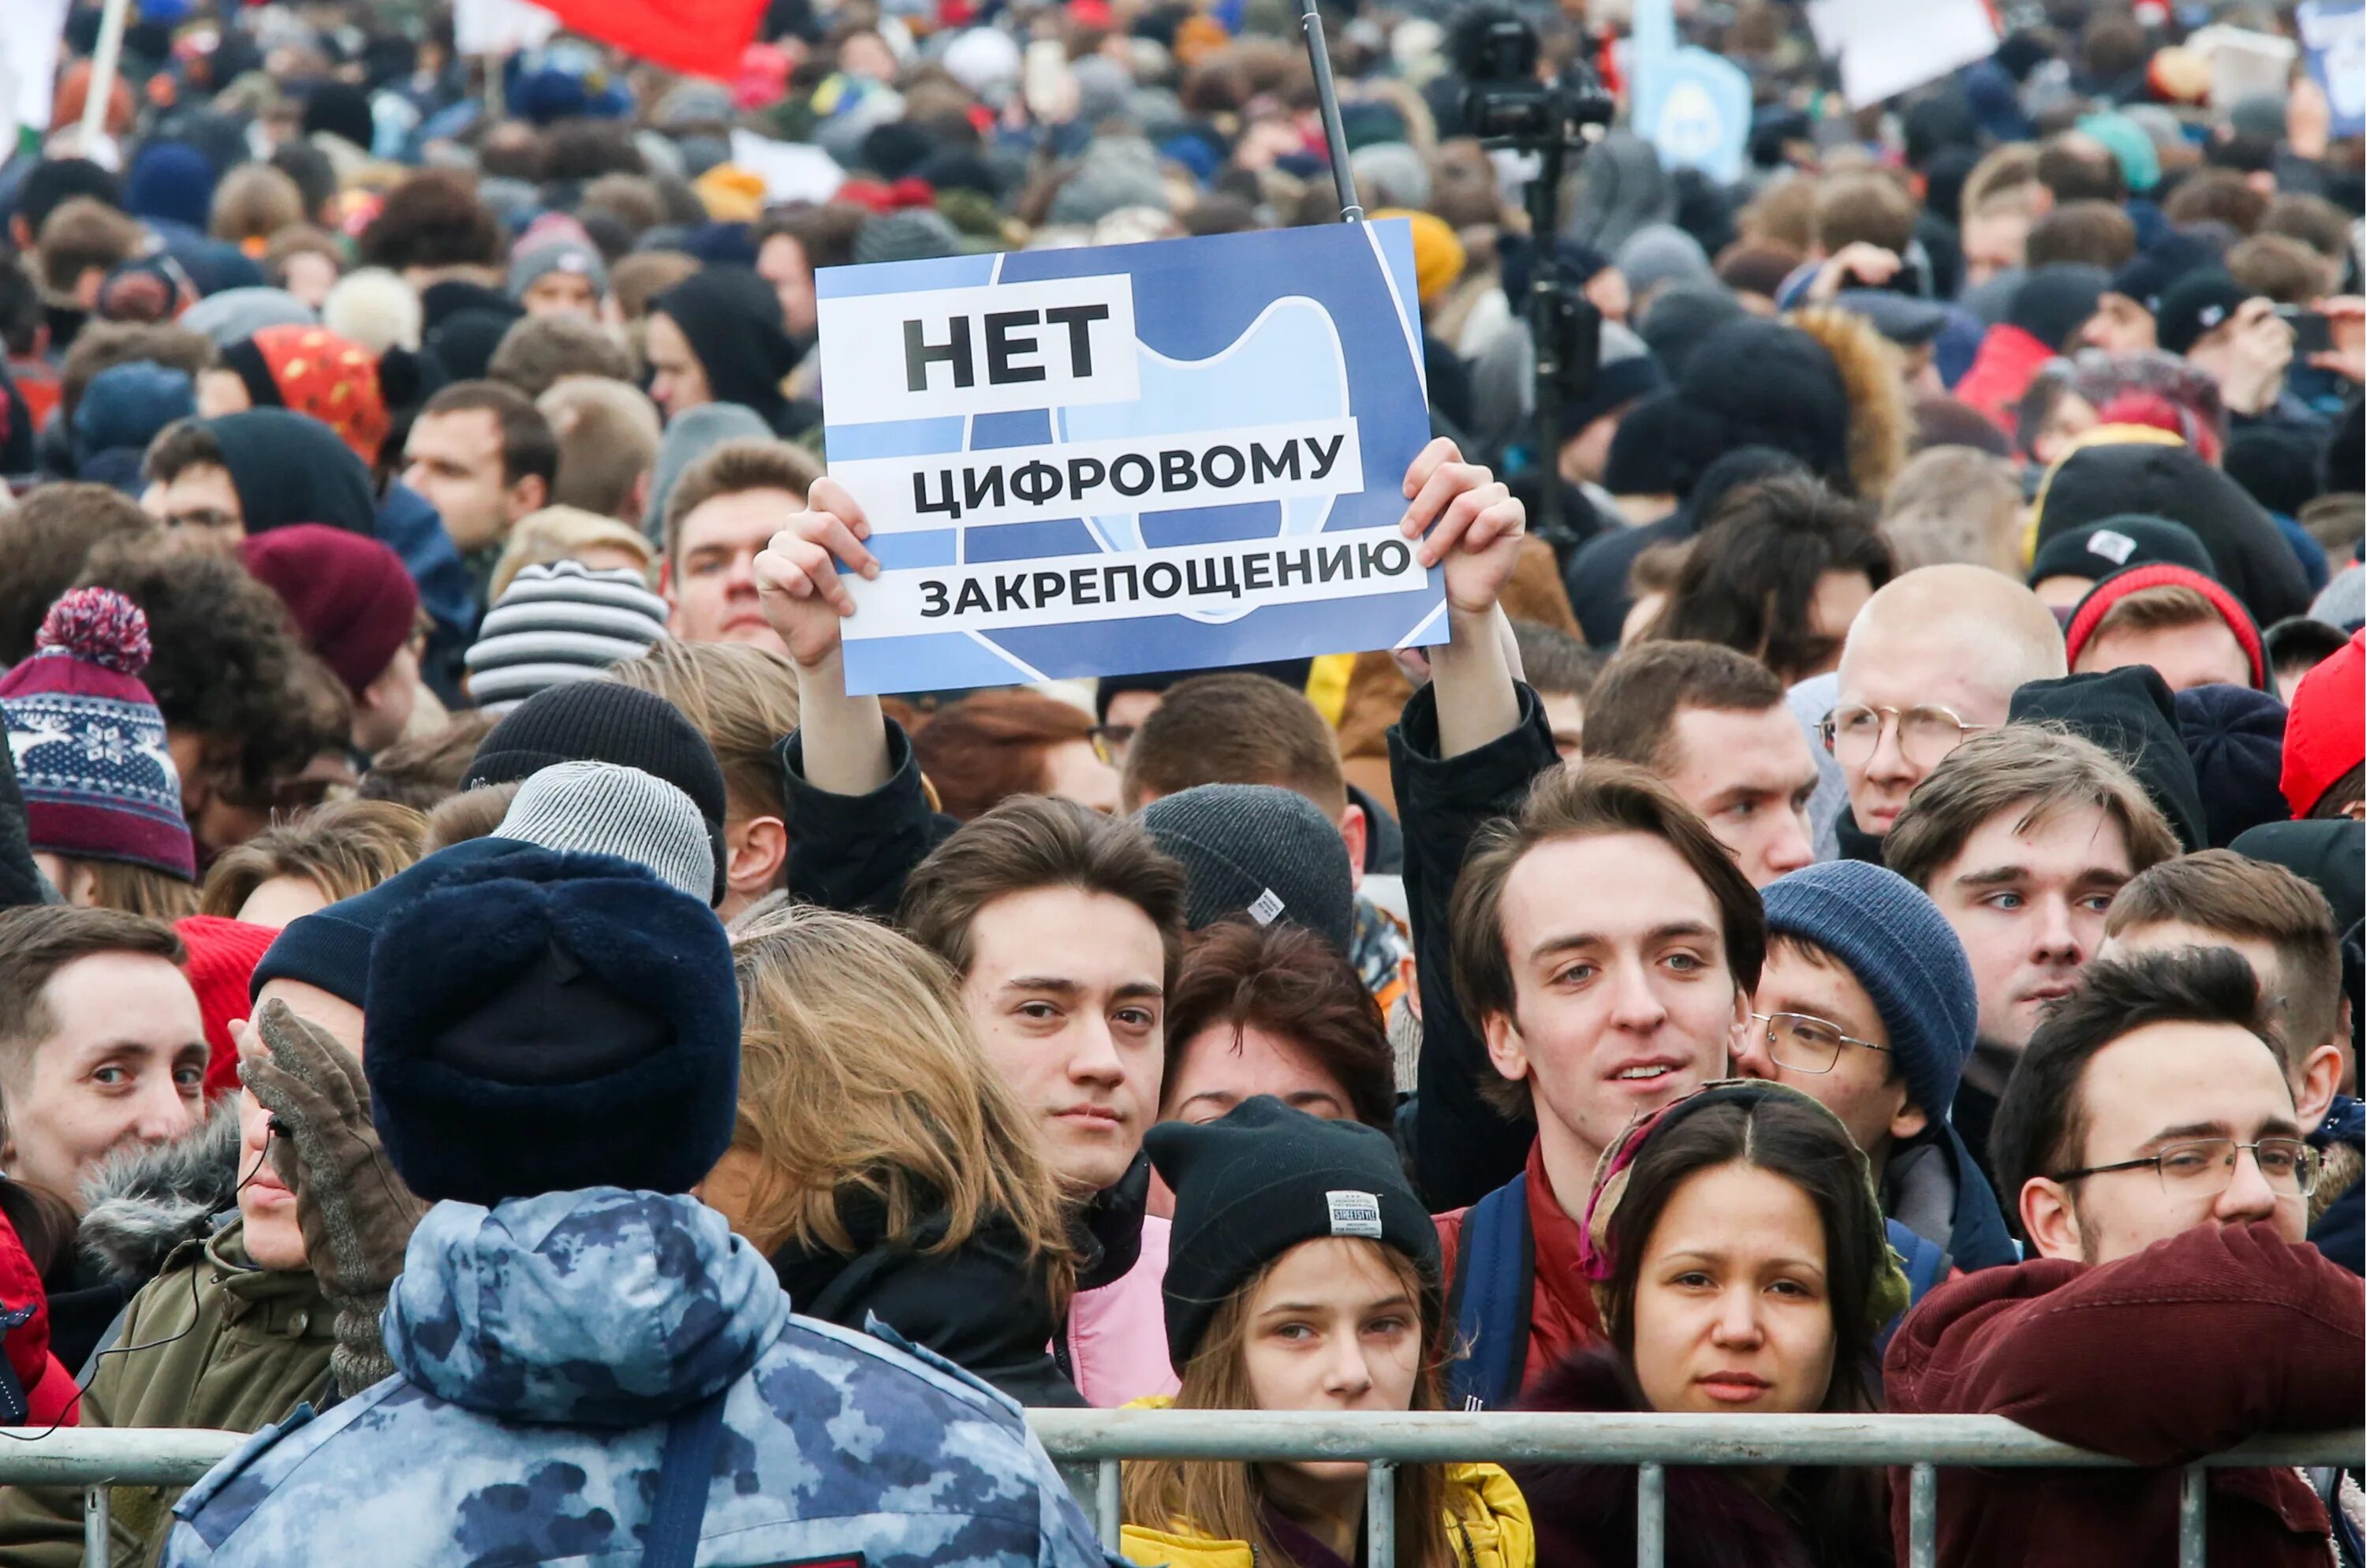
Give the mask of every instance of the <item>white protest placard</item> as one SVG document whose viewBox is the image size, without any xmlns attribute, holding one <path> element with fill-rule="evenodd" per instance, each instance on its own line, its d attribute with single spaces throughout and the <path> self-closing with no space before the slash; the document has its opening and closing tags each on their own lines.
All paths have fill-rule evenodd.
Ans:
<svg viewBox="0 0 2366 1568">
<path fill-rule="evenodd" d="M 781 141 L 737 127 L 730 131 L 731 163 L 756 175 L 764 184 L 767 202 L 780 203 L 794 201 L 827 202 L 845 182 L 844 171 L 825 150 L 809 144 Z"/>
<path fill-rule="evenodd" d="M 1244 663 L 1441 639 L 1442 589 L 1400 533 L 1403 472 L 1429 437 L 1416 289 L 1407 225 L 1390 221 L 1164 243 L 824 269 L 816 276 L 830 472 L 862 503 L 882 576 L 851 584 L 858 608 L 844 628 L 850 690 L 903 692 Z"/>
<path fill-rule="evenodd" d="M 525 0 L 455 0 L 453 17 L 456 48 L 461 54 L 503 56 L 542 47 L 558 30 L 558 18 L 546 10 Z"/>
<path fill-rule="evenodd" d="M 1843 96 L 1853 108 L 1877 104 L 1992 55 L 1999 40 L 1995 20 L 1983 0 L 1809 0 L 1810 28 L 1825 53 L 1838 55 Z"/>
<path fill-rule="evenodd" d="M 8 78 L 2 91 L 13 110 L 0 130 L 0 160 L 15 151 L 17 127 L 22 126 L 48 131 L 54 104 L 54 89 L 69 0 L 0 0 L 0 72 Z"/>
</svg>

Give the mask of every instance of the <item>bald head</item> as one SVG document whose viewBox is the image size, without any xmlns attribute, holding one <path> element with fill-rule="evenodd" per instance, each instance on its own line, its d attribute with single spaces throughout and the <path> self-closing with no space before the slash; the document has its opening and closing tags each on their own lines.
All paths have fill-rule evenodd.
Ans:
<svg viewBox="0 0 2366 1568">
<path fill-rule="evenodd" d="M 1840 663 L 1838 710 L 1944 708 L 1966 726 L 1990 729 L 2006 722 L 2011 694 L 2022 684 L 2067 673 L 2062 637 L 2054 615 L 2027 587 L 1992 570 L 1948 563 L 1921 569 L 1896 578 L 1874 595 L 1852 626 Z M 1883 835 L 1913 788 L 1944 754 L 1934 739 L 1944 721 L 1926 715 L 1902 746 L 1896 723 L 1883 722 L 1878 743 L 1868 756 L 1842 746 L 1839 756 L 1858 827 Z"/>
</svg>

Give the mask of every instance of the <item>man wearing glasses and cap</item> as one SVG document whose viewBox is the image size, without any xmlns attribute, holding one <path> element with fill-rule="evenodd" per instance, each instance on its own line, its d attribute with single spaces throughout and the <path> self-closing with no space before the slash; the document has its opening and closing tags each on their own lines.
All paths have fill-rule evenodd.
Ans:
<svg viewBox="0 0 2366 1568">
<path fill-rule="evenodd" d="M 2001 1100 L 1991 1143 L 2001 1188 L 2015 1201 L 2034 1258 L 1942 1285 L 1907 1318 L 1884 1358 L 1888 1409 L 1904 1414 L 2003 1415 L 2047 1437 L 2155 1469 L 2141 1472 L 1942 1470 L 1938 1484 L 1937 1562 L 1950 1565 L 2168 1562 L 2178 1555 L 2180 1465 L 2257 1433 L 2318 1430 L 2354 1424 L 2366 1394 L 2366 1285 L 2302 1240 L 2307 1200 L 2320 1174 L 2316 1153 L 2304 1142 L 2274 1032 L 2248 964 L 2228 949 L 2189 949 L 2088 965 L 2080 987 L 2040 1025 Z M 2211 1561 L 2282 1568 L 2332 1562 L 2327 1494 L 2343 1483 L 2298 1470 L 2211 1470 L 2204 1506 Z M 1902 1561 L 1908 1514 L 1900 1486 L 1893 1520 Z"/>
<path fill-rule="evenodd" d="M 1822 734 L 1844 777 L 1850 802 L 1836 824 L 1840 851 L 1850 859 L 1882 863 L 1881 843 L 1915 785 L 1966 738 L 2006 723 L 2011 694 L 2027 682 L 2059 678 L 2067 672 L 2061 633 L 2051 613 L 2029 589 L 1985 568 L 1952 564 L 1922 568 L 1896 578 L 1874 594 L 1851 626 L 1840 663 L 1836 700 Z"/>
</svg>

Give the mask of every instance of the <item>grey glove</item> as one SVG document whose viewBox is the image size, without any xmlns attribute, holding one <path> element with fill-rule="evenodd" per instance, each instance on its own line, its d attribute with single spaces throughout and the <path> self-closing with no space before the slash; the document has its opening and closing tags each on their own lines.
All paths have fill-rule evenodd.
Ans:
<svg viewBox="0 0 2366 1568">
<path fill-rule="evenodd" d="M 309 1262 L 335 1316 L 332 1367 L 341 1396 L 350 1396 L 392 1374 L 378 1325 L 390 1284 L 400 1272 L 410 1235 L 428 1206 L 410 1192 L 387 1161 L 372 1123 L 368 1087 L 358 1061 L 331 1035 L 295 1015 L 283 1001 L 273 1000 L 255 1020 L 268 1055 L 242 1062 L 242 1080 L 276 1122 L 269 1151 L 278 1176 L 295 1195 Z"/>
</svg>

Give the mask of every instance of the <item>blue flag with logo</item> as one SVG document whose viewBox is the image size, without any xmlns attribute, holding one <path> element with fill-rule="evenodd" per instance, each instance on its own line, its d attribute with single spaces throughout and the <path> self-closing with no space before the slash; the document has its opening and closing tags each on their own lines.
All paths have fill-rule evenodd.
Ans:
<svg viewBox="0 0 2366 1568">
<path fill-rule="evenodd" d="M 1128 245 L 960 257 L 821 270 L 817 286 L 829 469 L 863 507 L 882 575 L 851 583 L 858 611 L 844 626 L 848 689 L 861 694 L 922 691 L 1147 671 L 1204 668 L 1443 640 L 1442 583 L 1400 535 L 1403 474 L 1429 437 L 1418 299 L 1408 225 L 1390 220 Z"/>
</svg>

